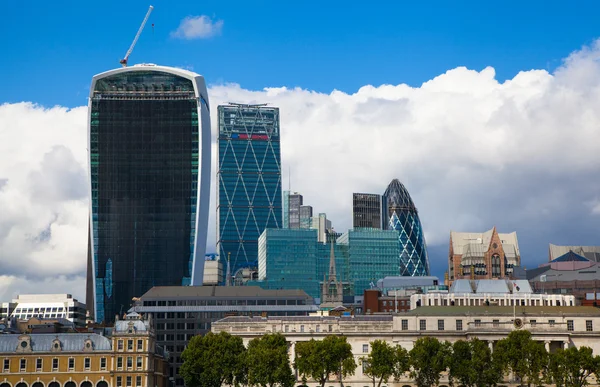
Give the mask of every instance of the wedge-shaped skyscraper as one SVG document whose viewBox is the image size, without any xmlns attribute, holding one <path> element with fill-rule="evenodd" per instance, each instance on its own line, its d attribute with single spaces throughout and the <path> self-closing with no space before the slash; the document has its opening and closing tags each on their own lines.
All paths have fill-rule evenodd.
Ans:
<svg viewBox="0 0 600 387">
<path fill-rule="evenodd" d="M 407 276 L 428 276 L 430 272 L 429 262 L 424 234 L 417 210 L 408 192 L 403 184 L 395 178 L 388 186 L 383 196 L 383 208 L 384 228 L 391 230 L 397 230 L 399 233 L 400 255 L 400 275 Z"/>
<path fill-rule="evenodd" d="M 128 310 L 134 297 L 138 297 L 156 285 L 202 285 L 209 205 L 211 160 L 209 103 L 204 77 L 182 69 L 150 65 L 139 65 L 106 72 L 93 77 L 89 103 L 89 155 L 91 182 L 90 235 L 88 262 L 87 305 L 97 321 L 112 321 L 116 315 Z"/>
</svg>

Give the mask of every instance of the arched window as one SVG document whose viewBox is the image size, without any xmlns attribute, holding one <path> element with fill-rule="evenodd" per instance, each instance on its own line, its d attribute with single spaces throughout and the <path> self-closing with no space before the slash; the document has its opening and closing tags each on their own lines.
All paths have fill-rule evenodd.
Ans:
<svg viewBox="0 0 600 387">
<path fill-rule="evenodd" d="M 71 381 L 67 382 L 64 385 L 64 387 L 77 387 L 75 382 Z"/>
<path fill-rule="evenodd" d="M 21 382 L 15 385 L 17 386 L 14 387 L 27 387 L 27 384 L 23 382 Z"/>
<path fill-rule="evenodd" d="M 54 381 L 50 383 L 49 383 L 48 387 L 60 387 L 60 384 L 58 382 Z"/>
<path fill-rule="evenodd" d="M 97 383 L 96 387 L 108 387 L 108 383 L 106 381 L 102 380 Z"/>
<path fill-rule="evenodd" d="M 43 383 L 39 382 L 36 382 L 32 384 L 32 387 L 44 387 Z"/>
<path fill-rule="evenodd" d="M 85 381 L 81 383 L 81 387 L 93 387 L 93 384 L 89 381 Z"/>
<path fill-rule="evenodd" d="M 2 383 L 1 382 L 0 387 L 11 387 L 10 384 L 6 383 Z"/>
</svg>

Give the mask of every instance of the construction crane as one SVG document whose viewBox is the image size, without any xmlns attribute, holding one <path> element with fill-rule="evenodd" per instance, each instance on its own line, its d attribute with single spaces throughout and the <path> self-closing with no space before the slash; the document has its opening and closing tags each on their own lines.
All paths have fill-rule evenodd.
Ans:
<svg viewBox="0 0 600 387">
<path fill-rule="evenodd" d="M 132 43 L 125 56 L 121 61 L 120 59 L 120 63 L 123 67 L 127 67 L 128 59 L 134 48 L 146 24 L 153 9 L 153 5 L 150 5 L 145 17 L 142 22 Z"/>
</svg>

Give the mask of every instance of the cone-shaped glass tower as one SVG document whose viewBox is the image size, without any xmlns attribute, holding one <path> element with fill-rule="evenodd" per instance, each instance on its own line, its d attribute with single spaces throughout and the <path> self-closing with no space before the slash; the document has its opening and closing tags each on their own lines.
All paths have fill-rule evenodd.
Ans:
<svg viewBox="0 0 600 387">
<path fill-rule="evenodd" d="M 395 178 L 388 186 L 383 196 L 384 228 L 399 231 L 400 257 L 400 275 L 405 276 L 426 276 L 430 273 L 426 244 L 422 226 L 418 214 L 417 210 L 408 192 L 402 183 Z"/>
</svg>

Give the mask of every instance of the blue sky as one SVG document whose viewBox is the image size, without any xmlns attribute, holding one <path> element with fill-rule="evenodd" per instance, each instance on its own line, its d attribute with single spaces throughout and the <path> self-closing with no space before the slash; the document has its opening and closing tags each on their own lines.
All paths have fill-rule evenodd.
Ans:
<svg viewBox="0 0 600 387">
<path fill-rule="evenodd" d="M 281 2 L 253 1 L 170 1 L 158 0 L 150 2 L 156 7 L 131 59 L 131 63 L 148 62 L 190 67 L 205 76 L 209 84 L 238 83 L 244 88 L 256 90 L 268 86 L 300 87 L 325 93 L 336 89 L 352 93 L 365 84 L 377 85 L 405 83 L 416 86 L 458 65 L 480 70 L 487 66 L 494 66 L 499 80 L 511 78 L 521 70 L 555 68 L 565 56 L 598 36 L 597 16 L 600 12 L 600 3 L 596 1 L 579 1 L 577 6 L 560 1 L 514 1 L 492 2 L 470 1 L 428 1 L 418 2 L 396 1 L 373 2 L 323 1 Z M 0 90 L 0 102 L 33 101 L 47 106 L 60 105 L 71 107 L 84 104 L 91 76 L 116 66 L 126 51 L 150 3 L 145 1 L 107 1 L 98 4 L 93 2 L 50 2 L 46 1 L 4 2 L 1 12 L 6 16 L 0 26 L 0 48 L 4 58 L 0 63 L 3 78 Z M 224 22 L 222 33 L 209 39 L 186 40 L 169 37 L 183 18 L 203 14 Z"/>
</svg>

